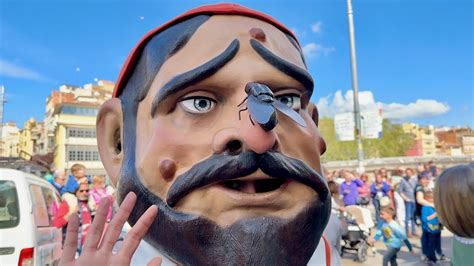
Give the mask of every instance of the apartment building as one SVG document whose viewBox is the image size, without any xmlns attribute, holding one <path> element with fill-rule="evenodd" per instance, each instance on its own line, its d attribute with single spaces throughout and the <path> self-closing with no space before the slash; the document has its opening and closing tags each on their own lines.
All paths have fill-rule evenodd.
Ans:
<svg viewBox="0 0 474 266">
<path fill-rule="evenodd" d="M 436 144 L 435 131 L 433 126 L 420 127 L 419 125 L 412 123 L 406 123 L 402 125 L 404 131 L 412 136 L 415 141 L 413 146 L 407 151 L 406 156 L 436 156 Z"/>
<path fill-rule="evenodd" d="M 46 115 L 45 122 L 50 140 L 53 144 L 52 150 L 54 151 L 54 164 L 55 168 L 69 170 L 73 164 L 80 163 L 86 166 L 88 174 L 92 175 L 97 174 L 106 174 L 98 154 L 95 126 L 96 128 L 96 117 L 101 104 L 111 97 L 114 85 L 112 82 L 104 81 L 100 81 L 96 84 L 87 84 L 82 87 L 67 85 L 60 86 L 59 91 L 54 91 L 46 101 Z"/>
<path fill-rule="evenodd" d="M 0 127 L 0 157 L 19 157 L 19 149 L 20 135 L 20 131 L 15 122 L 9 122 Z"/>
</svg>

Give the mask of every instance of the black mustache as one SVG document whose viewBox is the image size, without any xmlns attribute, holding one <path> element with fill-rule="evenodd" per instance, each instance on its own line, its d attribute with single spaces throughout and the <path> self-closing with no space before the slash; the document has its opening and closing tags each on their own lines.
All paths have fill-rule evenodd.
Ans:
<svg viewBox="0 0 474 266">
<path fill-rule="evenodd" d="M 246 151 L 237 155 L 219 154 L 213 155 L 207 159 L 195 165 L 189 170 L 176 178 L 168 193 L 166 202 L 170 206 L 174 206 L 180 199 L 193 190 L 214 183 L 233 179 L 249 175 L 260 169 L 266 174 L 271 177 L 283 179 L 292 179 L 313 188 L 319 195 L 320 199 L 327 199 L 329 191 L 324 178 L 305 163 L 297 159 L 289 157 L 277 152 L 269 152 L 262 154 L 258 154 L 251 151 Z"/>
</svg>

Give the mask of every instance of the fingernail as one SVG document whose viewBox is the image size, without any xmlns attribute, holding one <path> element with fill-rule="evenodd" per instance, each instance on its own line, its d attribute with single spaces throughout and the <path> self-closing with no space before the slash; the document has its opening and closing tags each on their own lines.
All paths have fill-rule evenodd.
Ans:
<svg viewBox="0 0 474 266">
<path fill-rule="evenodd" d="M 130 191 L 127 195 L 126 197 L 128 198 L 131 197 L 135 197 L 136 199 L 136 194 L 132 191 Z"/>
</svg>

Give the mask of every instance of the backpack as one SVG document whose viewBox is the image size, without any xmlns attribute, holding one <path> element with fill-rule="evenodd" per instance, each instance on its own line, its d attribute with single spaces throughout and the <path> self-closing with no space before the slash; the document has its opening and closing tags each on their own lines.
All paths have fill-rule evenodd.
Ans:
<svg viewBox="0 0 474 266">
<path fill-rule="evenodd" d="M 416 199 L 416 195 L 418 191 L 422 191 L 424 193 L 422 188 L 421 185 L 417 184 L 414 191 L 415 195 L 415 200 L 416 206 L 415 211 L 415 215 L 416 219 L 417 217 L 421 219 L 422 205 L 418 203 L 418 201 Z"/>
</svg>

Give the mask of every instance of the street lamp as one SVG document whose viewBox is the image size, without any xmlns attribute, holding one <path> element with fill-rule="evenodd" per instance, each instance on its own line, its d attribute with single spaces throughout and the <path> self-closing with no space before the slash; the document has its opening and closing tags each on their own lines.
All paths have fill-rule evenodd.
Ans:
<svg viewBox="0 0 474 266">
<path fill-rule="evenodd" d="M 357 67 L 355 45 L 354 29 L 353 20 L 352 0 L 347 0 L 347 10 L 348 22 L 350 45 L 351 60 L 352 78 L 352 84 L 354 103 L 354 117 L 355 123 L 357 144 L 358 166 L 358 172 L 360 173 L 364 172 L 364 167 L 363 163 L 364 159 L 363 146 L 362 148 L 361 120 L 359 103 L 358 94 L 358 88 Z"/>
</svg>

